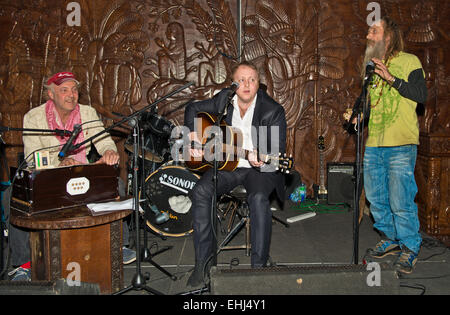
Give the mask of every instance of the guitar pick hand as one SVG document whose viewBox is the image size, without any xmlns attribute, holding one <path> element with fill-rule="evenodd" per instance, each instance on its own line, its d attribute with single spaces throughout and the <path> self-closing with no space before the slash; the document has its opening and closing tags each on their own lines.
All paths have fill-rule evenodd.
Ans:
<svg viewBox="0 0 450 315">
<path fill-rule="evenodd" d="M 189 155 L 195 159 L 200 158 L 203 156 L 203 152 L 201 142 L 198 138 L 197 134 L 196 132 L 192 132 L 190 133 L 189 134 L 189 138 L 191 141 L 191 145 L 189 149 Z"/>
<path fill-rule="evenodd" d="M 264 163 L 264 162 L 259 160 L 258 157 L 257 152 L 255 151 L 251 151 L 253 152 L 249 152 L 248 157 L 249 163 L 254 167 L 260 167 L 265 164 Z"/>
</svg>

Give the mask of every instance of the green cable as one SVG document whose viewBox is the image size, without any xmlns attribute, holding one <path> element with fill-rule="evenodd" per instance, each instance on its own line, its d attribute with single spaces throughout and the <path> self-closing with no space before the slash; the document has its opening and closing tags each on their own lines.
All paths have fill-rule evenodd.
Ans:
<svg viewBox="0 0 450 315">
<path fill-rule="evenodd" d="M 291 205 L 291 210 L 298 210 L 302 213 L 312 212 L 321 213 L 337 213 L 342 212 L 346 210 L 346 205 L 344 204 L 326 205 L 315 203 L 315 201 L 306 199 L 306 200 L 301 203 L 295 203 L 292 207 Z"/>
</svg>

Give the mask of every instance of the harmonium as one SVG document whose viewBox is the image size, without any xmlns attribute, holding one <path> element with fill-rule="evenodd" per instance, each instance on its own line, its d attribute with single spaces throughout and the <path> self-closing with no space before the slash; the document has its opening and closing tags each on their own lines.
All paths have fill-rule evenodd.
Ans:
<svg viewBox="0 0 450 315">
<path fill-rule="evenodd" d="M 85 205 L 89 203 L 112 201 L 119 198 L 119 192 L 118 183 L 119 171 L 116 167 L 103 164 L 88 164 L 73 166 L 34 170 L 11 168 L 11 180 L 12 184 L 11 201 L 11 208 L 26 214 L 30 216 L 34 214 L 58 210 Z"/>
</svg>

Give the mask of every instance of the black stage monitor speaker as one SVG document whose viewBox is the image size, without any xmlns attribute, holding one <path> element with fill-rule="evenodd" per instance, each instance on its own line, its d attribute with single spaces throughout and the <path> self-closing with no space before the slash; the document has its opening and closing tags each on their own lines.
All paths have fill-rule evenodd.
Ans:
<svg viewBox="0 0 450 315">
<path fill-rule="evenodd" d="M 352 207 L 353 207 L 355 187 L 355 163 L 327 163 L 327 182 L 328 200 L 328 204 L 340 204 L 345 203 Z"/>
<path fill-rule="evenodd" d="M 370 265 L 313 265 L 244 269 L 220 269 L 214 266 L 211 270 L 211 294 L 216 295 L 347 295 L 351 294 L 366 295 L 399 294 L 400 284 L 396 271 L 390 266 L 381 263 L 374 266 Z"/>
</svg>

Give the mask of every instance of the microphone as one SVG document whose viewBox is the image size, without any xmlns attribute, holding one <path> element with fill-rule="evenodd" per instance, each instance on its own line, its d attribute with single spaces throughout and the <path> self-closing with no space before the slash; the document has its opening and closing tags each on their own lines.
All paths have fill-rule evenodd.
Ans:
<svg viewBox="0 0 450 315">
<path fill-rule="evenodd" d="M 156 224 L 161 224 L 167 222 L 169 219 L 170 218 L 168 213 L 166 212 L 161 212 L 157 215 L 156 216 Z"/>
<path fill-rule="evenodd" d="M 61 160 L 66 156 L 67 152 L 73 149 L 72 146 L 72 144 L 75 139 L 81 131 L 81 125 L 79 124 L 75 124 L 74 127 L 72 134 L 68 140 L 64 145 L 58 155 L 59 159 Z"/>
<path fill-rule="evenodd" d="M 168 221 L 170 217 L 168 213 L 159 211 L 159 210 L 155 205 L 149 204 L 150 208 L 154 213 L 155 214 L 155 218 L 156 224 L 162 224 Z"/>
<path fill-rule="evenodd" d="M 226 103 L 224 105 L 223 109 L 220 113 L 220 119 L 221 121 L 222 117 L 227 115 L 227 109 L 230 104 L 232 99 L 234 96 L 236 92 L 239 87 L 239 83 L 235 82 L 232 82 L 231 86 L 229 88 L 230 90 L 227 99 Z"/>
<path fill-rule="evenodd" d="M 373 61 L 371 60 L 367 62 L 365 72 L 365 76 L 364 81 L 369 81 L 374 72 L 375 68 L 375 65 Z"/>
<path fill-rule="evenodd" d="M 234 95 L 239 87 L 239 83 L 235 82 L 232 82 L 231 86 L 228 88 L 231 90 L 228 97 L 229 97 L 230 100 Z"/>
</svg>

